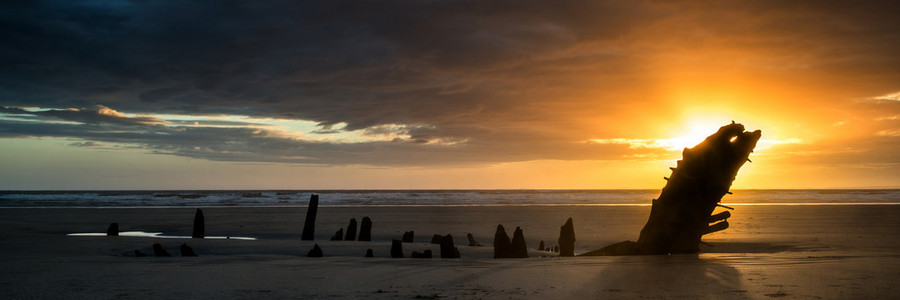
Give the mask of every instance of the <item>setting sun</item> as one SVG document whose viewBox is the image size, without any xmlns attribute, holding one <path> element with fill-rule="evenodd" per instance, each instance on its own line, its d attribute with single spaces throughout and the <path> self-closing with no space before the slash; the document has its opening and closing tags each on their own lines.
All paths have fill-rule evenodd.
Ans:
<svg viewBox="0 0 900 300">
<path fill-rule="evenodd" d="M 665 140 L 672 146 L 666 148 L 669 150 L 677 150 L 679 151 L 685 148 L 690 148 L 701 142 L 707 137 L 718 130 L 718 128 L 732 122 L 730 121 L 714 120 L 713 118 L 695 117 L 690 117 L 686 125 L 679 129 L 673 134 L 682 134 Z"/>
</svg>

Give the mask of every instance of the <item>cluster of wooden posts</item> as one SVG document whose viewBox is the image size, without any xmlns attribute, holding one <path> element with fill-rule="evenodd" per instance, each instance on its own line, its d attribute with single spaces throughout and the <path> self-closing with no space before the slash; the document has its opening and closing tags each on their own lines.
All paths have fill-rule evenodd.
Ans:
<svg viewBox="0 0 900 300">
<path fill-rule="evenodd" d="M 514 232 L 513 239 L 509 238 L 502 224 L 497 226 L 494 240 L 494 258 L 529 258 L 528 250 L 522 229 L 517 226 Z M 372 241 L 372 220 L 368 217 L 363 217 L 359 225 L 359 231 L 357 235 L 357 222 L 355 218 L 351 218 L 345 232 L 341 227 L 329 240 L 334 241 Z M 537 250 L 549 253 L 556 253 L 560 256 L 574 256 L 574 245 L 575 239 L 574 228 L 570 217 L 560 231 L 559 246 L 545 247 L 542 240 Z M 301 240 L 310 241 L 315 240 L 315 230 L 318 207 L 318 195 L 312 194 L 309 201 L 301 236 Z M 453 236 L 449 234 L 445 235 L 434 234 L 430 243 L 440 245 L 440 258 L 461 258 L 460 250 L 455 245 Z M 402 247 L 402 243 L 414 243 L 414 231 L 406 231 L 400 239 L 392 239 L 390 254 L 394 258 L 401 258 L 405 257 Z M 205 219 L 202 209 L 197 208 L 195 213 L 191 238 L 201 239 L 205 238 Z M 324 252 L 319 244 L 315 244 L 307 253 L 307 257 L 322 257 Z M 432 258 L 432 250 L 425 250 L 421 252 L 413 251 L 410 258 Z M 155 256 L 172 256 L 158 243 L 154 243 L 153 248 Z M 107 236 L 119 236 L 119 223 L 111 223 L 107 229 Z M 195 252 L 185 243 L 180 246 L 182 256 L 198 256 Z M 482 246 L 470 232 L 467 237 L 469 247 L 478 247 Z M 367 249 L 364 257 L 374 257 L 373 249 Z M 134 250 L 134 256 L 148 256 L 138 250 Z"/>
</svg>

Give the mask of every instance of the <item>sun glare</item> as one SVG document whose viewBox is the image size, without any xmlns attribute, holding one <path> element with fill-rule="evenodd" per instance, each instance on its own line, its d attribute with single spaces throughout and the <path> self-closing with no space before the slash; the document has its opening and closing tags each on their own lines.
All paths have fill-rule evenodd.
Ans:
<svg viewBox="0 0 900 300">
<path fill-rule="evenodd" d="M 705 138 L 714 133 L 721 127 L 731 122 L 730 120 L 725 121 L 697 118 L 692 118 L 681 130 L 673 134 L 675 136 L 669 139 L 668 139 L 671 146 L 670 150 L 680 150 L 693 147 L 703 141 Z"/>
</svg>

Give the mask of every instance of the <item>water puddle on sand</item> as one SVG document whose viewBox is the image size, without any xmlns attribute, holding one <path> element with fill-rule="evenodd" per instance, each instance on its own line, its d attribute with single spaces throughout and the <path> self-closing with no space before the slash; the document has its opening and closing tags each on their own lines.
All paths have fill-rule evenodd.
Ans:
<svg viewBox="0 0 900 300">
<path fill-rule="evenodd" d="M 185 236 L 163 235 L 162 232 L 155 232 L 133 231 L 122 231 L 124 232 L 119 232 L 119 236 L 134 237 L 162 238 L 169 238 L 173 239 L 178 238 L 193 238 L 190 236 Z M 250 237 L 226 236 L 205 236 L 204 239 L 222 239 L 245 240 L 257 240 L 256 238 Z M 71 233 L 66 236 L 92 237 L 99 236 L 107 236 L 107 233 Z"/>
</svg>

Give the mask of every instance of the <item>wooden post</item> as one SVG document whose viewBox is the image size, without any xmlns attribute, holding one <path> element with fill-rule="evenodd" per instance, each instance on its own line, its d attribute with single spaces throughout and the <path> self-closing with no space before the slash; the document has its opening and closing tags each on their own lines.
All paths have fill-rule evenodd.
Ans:
<svg viewBox="0 0 900 300">
<path fill-rule="evenodd" d="M 301 240 L 314 240 L 315 225 L 318 205 L 318 195 L 312 193 L 309 203 L 307 211 L 304 225 L 302 233 Z"/>
</svg>

